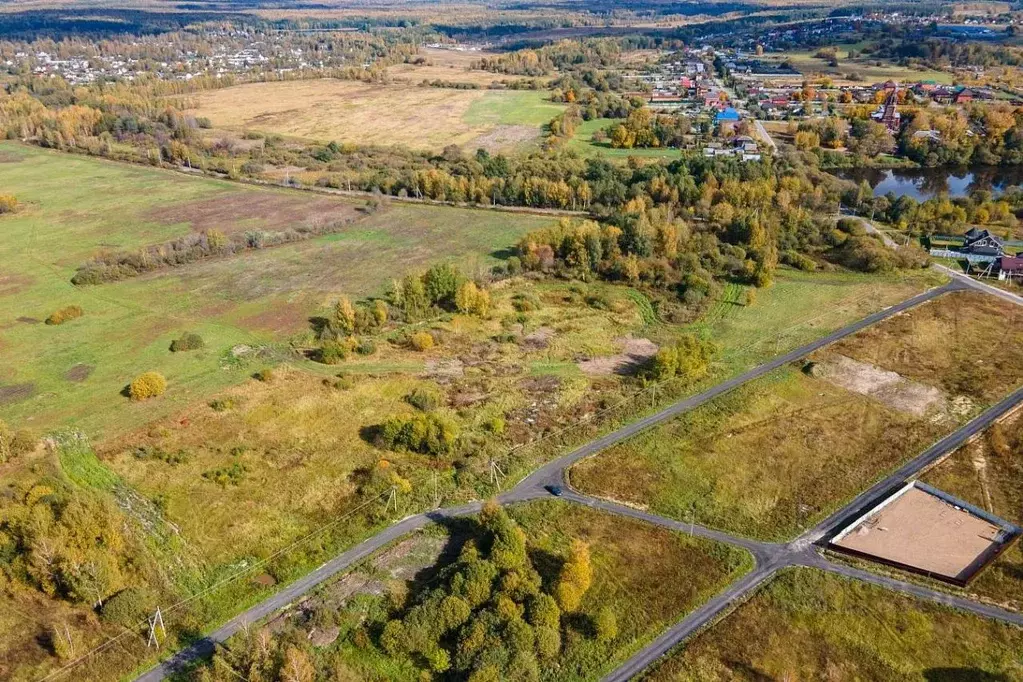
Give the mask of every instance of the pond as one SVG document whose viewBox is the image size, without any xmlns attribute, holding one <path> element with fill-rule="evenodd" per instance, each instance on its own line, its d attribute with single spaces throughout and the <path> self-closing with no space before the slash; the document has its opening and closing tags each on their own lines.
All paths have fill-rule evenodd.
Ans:
<svg viewBox="0 0 1023 682">
<path fill-rule="evenodd" d="M 1023 167 L 1017 166 L 960 168 L 896 169 L 878 169 L 870 168 L 846 169 L 834 172 L 839 177 L 859 183 L 865 179 L 872 187 L 875 196 L 885 195 L 890 192 L 899 197 L 907 195 L 919 201 L 932 198 L 944 193 L 953 198 L 965 196 L 977 190 L 988 190 L 997 195 L 1012 185 L 1023 185 Z"/>
</svg>

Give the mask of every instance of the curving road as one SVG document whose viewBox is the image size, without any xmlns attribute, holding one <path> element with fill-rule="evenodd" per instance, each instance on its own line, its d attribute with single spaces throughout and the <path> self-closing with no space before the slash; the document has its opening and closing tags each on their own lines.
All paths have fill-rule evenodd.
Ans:
<svg viewBox="0 0 1023 682">
<path fill-rule="evenodd" d="M 972 284 L 958 279 L 866 317 L 809 344 L 782 355 L 692 397 L 686 398 L 572 451 L 544 465 L 496 498 L 504 505 L 548 497 L 547 487 L 555 485 L 563 486 L 565 500 L 747 549 L 755 559 L 755 568 L 665 632 L 604 679 L 608 681 L 629 680 L 675 646 L 714 621 L 784 567 L 808 566 L 830 571 L 1014 623 L 1020 623 L 1021 615 L 828 561 L 817 552 L 814 545 L 886 491 L 909 478 L 981 430 L 1023 400 L 1023 387 L 871 487 L 829 518 L 789 544 L 759 542 L 695 524 L 669 519 L 648 512 L 581 494 L 567 486 L 566 471 L 578 461 L 707 402 L 735 388 L 880 321 L 951 291 L 962 289 Z M 138 682 L 157 682 L 196 660 L 211 655 L 217 645 L 239 631 L 290 605 L 305 593 L 410 532 L 442 519 L 475 514 L 483 504 L 475 502 L 456 507 L 436 510 L 408 517 L 340 554 L 267 599 L 241 613 L 201 639 L 137 678 Z"/>
</svg>

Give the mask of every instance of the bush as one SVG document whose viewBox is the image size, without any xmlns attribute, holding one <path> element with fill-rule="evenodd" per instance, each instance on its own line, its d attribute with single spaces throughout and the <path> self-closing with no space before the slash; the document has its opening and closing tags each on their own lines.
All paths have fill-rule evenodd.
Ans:
<svg viewBox="0 0 1023 682">
<path fill-rule="evenodd" d="M 18 207 L 18 200 L 13 195 L 5 194 L 0 194 L 0 215 L 5 214 L 12 213 L 16 211 Z"/>
<path fill-rule="evenodd" d="M 33 450 L 36 444 L 36 439 L 30 432 L 23 430 L 14 431 L 9 428 L 6 423 L 0 420 L 0 464 L 17 458 Z"/>
<path fill-rule="evenodd" d="M 782 253 L 781 258 L 782 263 L 800 270 L 811 272 L 815 271 L 817 267 L 817 263 L 805 255 L 792 250 L 787 250 Z"/>
<path fill-rule="evenodd" d="M 129 386 L 128 391 L 130 399 L 134 401 L 143 401 L 163 394 L 167 388 L 167 382 L 164 376 L 157 372 L 150 371 L 142 374 L 135 378 Z"/>
<path fill-rule="evenodd" d="M 170 347 L 170 352 L 183 352 L 200 349 L 204 347 L 204 342 L 201 336 L 190 332 L 186 332 L 180 337 L 171 342 Z"/>
<path fill-rule="evenodd" d="M 424 412 L 429 412 L 439 407 L 442 401 L 442 397 L 437 391 L 420 387 L 415 389 L 404 398 L 406 402 Z"/>
<path fill-rule="evenodd" d="M 234 408 L 236 404 L 232 398 L 218 398 L 211 401 L 208 405 L 216 412 L 224 412 Z"/>
<path fill-rule="evenodd" d="M 350 352 L 349 344 L 345 341 L 330 340 L 324 342 L 318 352 L 318 359 L 321 363 L 329 365 L 336 365 L 341 363 L 349 356 Z"/>
<path fill-rule="evenodd" d="M 156 595 L 148 589 L 141 587 L 128 587 L 114 595 L 104 603 L 101 612 L 102 620 L 127 628 L 133 629 L 151 616 L 156 607 Z"/>
<path fill-rule="evenodd" d="M 708 370 L 710 362 L 715 351 L 714 345 L 710 342 L 699 339 L 691 334 L 685 334 L 673 345 L 661 349 L 654 358 L 650 372 L 651 376 L 657 380 L 664 380 L 676 377 L 680 377 L 687 381 L 692 381 L 703 377 Z"/>
<path fill-rule="evenodd" d="M 421 352 L 431 349 L 436 344 L 433 337 L 429 332 L 421 331 L 411 335 L 409 339 L 409 346 L 414 350 Z"/>
<path fill-rule="evenodd" d="M 272 368 L 264 368 L 254 373 L 253 378 L 257 380 L 262 382 L 267 383 L 273 380 L 274 376 L 274 372 Z"/>
<path fill-rule="evenodd" d="M 448 417 L 435 413 L 419 414 L 408 417 L 394 417 L 383 424 L 380 430 L 380 439 L 383 445 L 392 449 L 403 449 L 424 454 L 436 455 L 450 452 L 458 438 L 459 429 L 456 423 Z"/>
<path fill-rule="evenodd" d="M 358 354 L 366 356 L 367 355 L 371 355 L 375 353 L 377 349 L 375 342 L 370 339 L 362 339 L 358 344 L 355 349 Z"/>
<path fill-rule="evenodd" d="M 83 309 L 76 305 L 71 305 L 54 312 L 44 321 L 48 325 L 59 325 L 78 318 L 83 315 Z"/>
</svg>

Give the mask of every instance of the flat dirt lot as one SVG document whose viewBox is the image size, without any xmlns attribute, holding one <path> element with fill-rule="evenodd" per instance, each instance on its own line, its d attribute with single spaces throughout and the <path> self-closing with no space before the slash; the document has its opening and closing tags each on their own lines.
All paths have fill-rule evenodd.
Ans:
<svg viewBox="0 0 1023 682">
<path fill-rule="evenodd" d="M 381 85 L 329 79 L 248 84 L 204 93 L 199 98 L 198 108 L 189 113 L 209 117 L 217 127 L 256 130 L 316 140 L 382 145 L 404 145 L 412 149 L 438 150 L 452 143 L 472 148 L 487 143 L 503 127 L 528 126 L 532 132 L 528 140 L 518 129 L 511 144 L 503 145 L 499 134 L 490 147 L 513 146 L 538 139 L 543 125 L 561 111 L 561 106 L 543 100 L 545 93 L 536 91 L 508 91 L 466 90 L 412 86 L 407 84 Z M 442 67 L 408 67 L 406 70 L 422 68 L 460 74 L 466 72 Z M 417 82 L 431 76 L 417 76 Z"/>
<path fill-rule="evenodd" d="M 893 500 L 874 511 L 833 544 L 839 547 L 894 562 L 949 579 L 966 580 L 976 569 L 974 563 L 993 552 L 1002 537 L 1003 529 L 914 486 L 906 490 Z"/>
</svg>

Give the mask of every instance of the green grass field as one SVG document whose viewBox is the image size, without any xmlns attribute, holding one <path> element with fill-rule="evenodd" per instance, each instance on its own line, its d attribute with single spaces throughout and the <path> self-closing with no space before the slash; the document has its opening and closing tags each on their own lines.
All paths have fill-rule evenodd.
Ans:
<svg viewBox="0 0 1023 682">
<path fill-rule="evenodd" d="M 453 260 L 468 269 L 492 261 L 491 252 L 512 245 L 519 235 L 548 223 L 549 219 L 504 213 L 394 204 L 369 216 L 357 212 L 356 205 L 336 198 L 250 187 L 3 143 L 7 163 L 0 163 L 0 186 L 20 200 L 20 212 L 0 219 L 0 419 L 41 432 L 70 425 L 99 437 L 167 414 L 246 378 L 256 368 L 235 360 L 227 353 L 235 344 L 266 345 L 308 328 L 307 316 L 342 292 L 355 296 L 380 293 L 391 278 L 438 260 Z M 77 266 L 104 250 L 122 251 L 162 242 L 211 226 L 222 230 L 277 229 L 335 215 L 355 220 L 340 233 L 288 245 L 185 266 L 111 284 L 75 288 L 69 281 Z M 133 405 L 119 393 L 134 376 L 149 369 L 165 373 L 171 385 L 167 394 L 158 401 Z M 169 342 L 185 331 L 199 332 L 207 344 L 203 351 L 168 353 Z M 69 305 L 81 306 L 85 316 L 58 327 L 41 323 L 51 312 Z"/>
<path fill-rule="evenodd" d="M 488 91 L 479 99 L 472 101 L 462 118 L 469 126 L 478 127 L 496 125 L 543 126 L 553 118 L 564 111 L 565 105 L 549 101 L 547 92 L 541 91 L 525 90 L 517 91 Z"/>
<path fill-rule="evenodd" d="M 793 569 L 779 576 L 716 626 L 685 645 L 645 677 L 653 682 L 765 682 L 769 680 L 856 680 L 860 682 L 886 682 L 892 680 L 911 682 L 1006 682 L 1023 678 L 1023 629 L 895 593 L 874 586 L 807 569 Z"/>
</svg>

